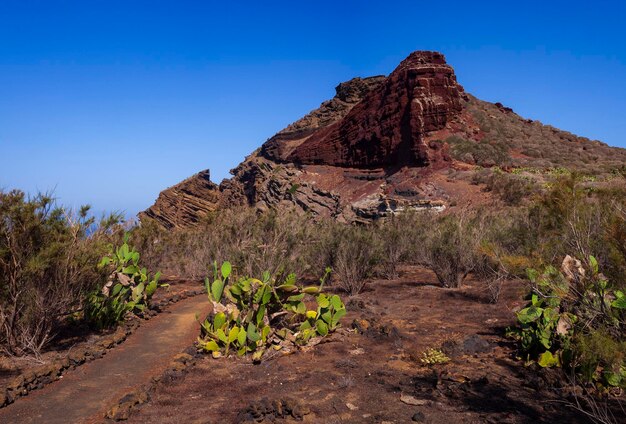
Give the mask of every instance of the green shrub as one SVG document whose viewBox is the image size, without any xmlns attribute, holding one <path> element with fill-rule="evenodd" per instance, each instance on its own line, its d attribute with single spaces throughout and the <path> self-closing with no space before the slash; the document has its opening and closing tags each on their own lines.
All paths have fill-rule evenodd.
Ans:
<svg viewBox="0 0 626 424">
<path fill-rule="evenodd" d="M 557 179 L 548 191 L 531 206 L 528 217 L 529 223 L 528 227 L 535 244 L 534 249 L 536 256 L 542 258 L 545 264 L 552 264 L 553 259 L 570 254 L 580 258 L 596 257 L 603 271 L 616 286 L 623 288 L 626 281 L 626 188 L 622 186 L 605 189 L 593 189 L 584 182 L 575 174 Z"/>
<path fill-rule="evenodd" d="M 104 218 L 97 224 L 94 218 L 88 217 L 89 207 L 84 205 L 77 213 L 55 205 L 53 197 L 42 194 L 29 198 L 21 191 L 14 190 L 9 192 L 0 192 L 0 349 L 13 355 L 38 354 L 55 336 L 64 322 L 65 317 L 80 309 L 86 294 L 99 284 L 106 277 L 95 268 L 98 260 L 106 251 L 106 244 L 121 218 L 117 213 Z"/>
<path fill-rule="evenodd" d="M 317 337 L 324 337 L 335 331 L 340 326 L 340 320 L 346 313 L 345 307 L 339 296 L 323 293 L 323 287 L 331 269 L 327 269 L 318 286 L 303 287 L 296 285 L 296 277 L 292 273 L 283 280 L 273 279 L 269 272 L 265 272 L 261 280 L 247 277 L 240 278 L 235 282 L 231 281 L 232 265 L 228 262 L 224 262 L 219 270 L 215 264 L 213 283 L 206 277 L 205 284 L 209 298 L 213 306 L 213 313 L 201 323 L 202 329 L 198 344 L 201 349 L 212 353 L 213 357 L 227 356 L 233 349 L 240 357 L 251 353 L 253 361 L 259 361 L 269 352 L 305 345 Z M 307 296 L 315 300 L 318 308 L 310 310 L 307 307 Z"/>
<path fill-rule="evenodd" d="M 128 313 L 142 313 L 149 305 L 149 301 L 159 286 L 159 271 L 152 279 L 145 268 L 140 268 L 140 254 L 128 245 L 129 233 L 124 236 L 124 243 L 116 249 L 112 248 L 109 255 L 103 257 L 98 267 L 110 270 L 107 282 L 101 289 L 90 294 L 85 307 L 85 318 L 89 324 L 99 329 L 114 326 L 125 318 Z"/>
<path fill-rule="evenodd" d="M 445 141 L 450 145 L 452 157 L 463 162 L 475 164 L 482 166 L 504 165 L 509 163 L 509 154 L 507 144 L 497 142 L 493 140 L 489 141 L 476 141 L 468 140 L 456 135 L 448 137 Z"/>
<path fill-rule="evenodd" d="M 509 335 L 519 341 L 521 350 L 529 360 L 536 361 L 542 367 L 563 367 L 575 373 L 584 381 L 594 381 L 600 385 L 626 387 L 626 343 L 624 331 L 626 327 L 626 296 L 622 291 L 613 289 L 610 283 L 598 270 L 598 263 L 594 257 L 589 258 L 589 266 L 584 268 L 583 263 L 567 256 L 563 263 L 563 272 L 559 272 L 556 268 L 549 266 L 540 275 L 536 270 L 529 269 L 528 273 L 532 286 L 528 304 L 517 313 L 518 325 L 509 330 Z"/>
</svg>

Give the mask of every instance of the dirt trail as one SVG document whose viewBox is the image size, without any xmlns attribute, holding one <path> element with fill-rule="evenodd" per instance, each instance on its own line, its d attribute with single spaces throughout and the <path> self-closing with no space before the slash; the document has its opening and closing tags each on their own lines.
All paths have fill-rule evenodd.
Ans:
<svg viewBox="0 0 626 424">
<path fill-rule="evenodd" d="M 100 422 L 106 409 L 132 389 L 148 382 L 152 376 L 161 374 L 169 363 L 169 359 L 191 344 L 198 334 L 198 325 L 195 319 L 196 312 L 201 314 L 208 313 L 209 305 L 205 296 L 199 295 L 181 301 L 142 325 L 138 330 L 128 337 L 124 343 L 108 352 L 103 358 L 93 361 L 65 374 L 62 379 L 34 392 L 10 405 L 0 410 L 0 423 L 63 423 Z"/>
</svg>

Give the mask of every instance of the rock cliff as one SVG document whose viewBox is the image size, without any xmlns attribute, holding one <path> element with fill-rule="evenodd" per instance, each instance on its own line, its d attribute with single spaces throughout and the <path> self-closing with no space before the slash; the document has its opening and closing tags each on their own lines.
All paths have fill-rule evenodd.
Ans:
<svg viewBox="0 0 626 424">
<path fill-rule="evenodd" d="M 208 213 L 217 210 L 221 196 L 219 191 L 219 187 L 210 180 L 210 174 L 209 170 L 204 170 L 187 179 L 176 185 L 161 192 L 154 205 L 144 212 L 139 215 L 142 217 L 146 217 L 154 219 L 167 228 L 178 227 L 185 227 L 193 225 L 200 219 Z"/>
</svg>

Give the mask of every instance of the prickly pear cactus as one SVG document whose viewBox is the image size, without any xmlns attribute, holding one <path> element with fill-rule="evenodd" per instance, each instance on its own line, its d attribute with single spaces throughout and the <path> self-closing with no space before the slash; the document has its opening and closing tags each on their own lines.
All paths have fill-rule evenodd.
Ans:
<svg viewBox="0 0 626 424">
<path fill-rule="evenodd" d="M 124 243 L 117 248 L 112 250 L 110 254 L 102 258 L 98 268 L 108 267 L 111 271 L 107 282 L 99 292 L 92 293 L 88 298 L 85 310 L 85 317 L 89 323 L 98 328 L 110 327 L 121 321 L 129 313 L 139 313 L 144 311 L 148 306 L 151 298 L 158 288 L 166 285 L 159 284 L 160 273 L 158 271 L 151 279 L 146 269 L 139 266 L 140 254 L 128 245 L 129 233 L 124 236 Z"/>
<path fill-rule="evenodd" d="M 280 281 L 271 278 L 270 273 L 265 273 L 261 280 L 247 277 L 238 279 L 235 283 L 231 281 L 232 265 L 225 261 L 219 269 L 216 262 L 213 266 L 213 283 L 206 277 L 205 285 L 209 299 L 213 306 L 213 311 L 201 324 L 202 328 L 198 343 L 199 348 L 210 353 L 216 358 L 236 352 L 240 357 L 251 353 L 253 361 L 258 361 L 272 352 L 286 350 L 311 343 L 314 339 L 328 336 L 340 326 L 340 320 L 346 313 L 345 306 L 338 295 L 328 295 L 323 292 L 324 283 L 332 270 L 327 269 L 318 286 L 301 287 L 296 284 L 296 277 L 293 273 Z M 313 304 L 314 299 L 318 308 L 309 311 L 306 303 Z"/>
</svg>

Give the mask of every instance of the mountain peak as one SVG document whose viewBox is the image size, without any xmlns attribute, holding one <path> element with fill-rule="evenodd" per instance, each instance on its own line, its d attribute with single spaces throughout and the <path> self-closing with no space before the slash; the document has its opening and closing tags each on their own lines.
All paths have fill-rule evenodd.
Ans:
<svg viewBox="0 0 626 424">
<path fill-rule="evenodd" d="M 208 170 L 162 192 L 155 204 L 140 216 L 153 218 L 167 228 L 192 226 L 214 210 L 249 205 L 261 210 L 270 208 L 297 207 L 316 216 L 326 216 L 345 222 L 368 221 L 409 209 L 427 209 L 442 210 L 448 207 L 498 203 L 498 199 L 473 182 L 473 176 L 489 167 L 497 166 L 501 169 L 547 169 L 566 166 L 580 171 L 601 170 L 610 172 L 626 164 L 626 150 L 612 147 L 521 117 L 500 103 L 493 104 L 479 100 L 465 92 L 442 53 L 430 51 L 416 51 L 407 56 L 390 75 L 352 79 L 337 86 L 335 96 L 272 137 L 232 171 L 233 177 L 218 186 L 210 182 Z M 540 179 L 541 172 L 532 174 Z"/>
<path fill-rule="evenodd" d="M 427 133 L 445 128 L 446 124 L 462 110 L 463 89 L 457 82 L 452 67 L 446 64 L 444 56 L 436 52 L 418 51 L 410 54 L 387 78 L 376 80 L 376 87 L 370 87 L 361 95 L 361 99 L 344 117 L 312 134 L 295 139 L 285 140 L 285 146 L 273 147 L 272 152 L 266 149 L 267 157 L 278 161 L 302 164 L 321 164 L 346 167 L 369 168 L 408 165 L 425 166 L 437 161 L 446 160 L 446 155 L 436 149 L 429 148 L 425 141 Z M 340 85 L 337 91 L 339 96 L 342 91 Z"/>
</svg>

